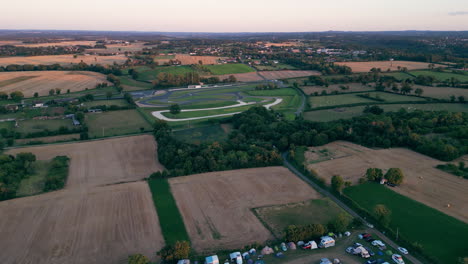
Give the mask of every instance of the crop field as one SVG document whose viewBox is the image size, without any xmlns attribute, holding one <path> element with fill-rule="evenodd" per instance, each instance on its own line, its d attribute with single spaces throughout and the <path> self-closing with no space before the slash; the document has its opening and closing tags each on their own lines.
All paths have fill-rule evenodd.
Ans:
<svg viewBox="0 0 468 264">
<path fill-rule="evenodd" d="M 368 183 L 357 186 L 353 186 L 345 189 L 344 193 L 366 210 L 372 214 L 374 207 L 378 204 L 383 204 L 392 211 L 390 218 L 390 227 L 395 231 L 398 227 L 400 236 L 411 242 L 420 244 L 424 252 L 437 258 L 440 263 L 457 263 L 458 257 L 465 257 L 468 250 L 468 245 L 465 243 L 461 243 L 468 235 L 468 224 L 453 218 L 404 196 L 392 191 L 399 188 L 392 189 L 376 183 Z M 440 237 L 444 240 L 435 239 Z"/>
<path fill-rule="evenodd" d="M 65 189 L 41 195 L 0 202 L 0 215 L 9 217 L 0 217 L 0 242 L 2 263 L 36 263 L 40 264 L 61 263 L 124 263 L 130 254 L 141 253 L 154 258 L 154 252 L 159 250 L 164 244 L 156 211 L 146 182 L 139 182 L 116 184 L 128 181 L 140 180 L 155 171 L 163 169 L 161 165 L 157 163 L 156 144 L 152 136 L 146 135 L 79 143 L 29 147 L 10 150 L 9 155 L 21 152 L 33 152 L 39 160 L 47 160 L 59 155 L 65 155 L 71 158 L 68 180 Z"/>
<path fill-rule="evenodd" d="M 279 238 L 285 237 L 284 230 L 290 225 L 300 225 L 317 224 L 319 223 L 325 225 L 336 218 L 341 213 L 346 213 L 341 208 L 328 198 L 323 198 L 321 199 L 314 199 L 297 203 L 291 203 L 291 204 L 267 206 L 253 209 L 258 217 L 269 226 L 269 229 L 273 231 L 274 235 Z M 325 213 L 317 213 L 319 212 L 327 212 Z"/>
<path fill-rule="evenodd" d="M 122 110 L 118 111 L 114 111 L 99 113 L 90 113 L 86 114 L 85 123 L 88 125 L 89 129 L 88 133 L 91 138 L 96 137 L 106 137 L 111 136 L 122 135 L 141 132 L 141 128 L 143 128 L 143 131 L 147 131 L 151 130 L 151 125 L 135 110 Z"/>
<path fill-rule="evenodd" d="M 186 54 L 175 54 L 175 59 L 180 61 L 182 65 L 188 65 L 197 64 L 201 61 L 203 65 L 206 65 L 217 64 L 219 59 L 221 59 L 220 57 L 212 56 L 193 56 Z"/>
<path fill-rule="evenodd" d="M 255 65 L 254 67 L 260 71 L 265 71 L 282 70 L 296 70 L 297 68 L 293 66 L 286 64 L 278 63 L 280 64 L 268 65 Z"/>
<path fill-rule="evenodd" d="M 57 46 L 55 47 L 64 46 L 75 46 L 79 45 L 86 46 L 92 46 L 96 45 L 96 41 L 78 41 L 66 40 L 64 41 L 55 42 L 37 43 L 24 43 L 20 42 L 14 43 L 12 44 L 16 46 L 27 47 L 31 47 L 29 48 L 36 47 L 40 47 Z M 1 42 L 0 45 L 4 45 Z"/>
<path fill-rule="evenodd" d="M 211 65 L 207 65 L 204 67 L 208 68 L 213 75 L 221 75 L 228 74 L 243 73 L 254 72 L 255 70 L 247 65 L 246 64 L 242 64 L 238 63 L 240 64 L 227 64 Z"/>
<path fill-rule="evenodd" d="M 448 79 L 453 78 L 457 79 L 461 82 L 465 82 L 464 83 L 468 82 L 468 74 L 457 74 L 449 72 L 445 72 L 427 71 L 412 71 L 410 73 L 416 76 L 423 75 L 427 75 L 435 77 L 438 81 L 444 81 Z"/>
<path fill-rule="evenodd" d="M 83 71 L 33 71 L 29 72 L 6 72 L 0 73 L 0 91 L 8 94 L 14 91 L 20 91 L 27 97 L 32 97 L 36 91 L 41 96 L 48 95 L 51 89 L 61 89 L 61 93 L 66 93 L 68 89 L 72 92 L 81 91 L 88 89 L 94 89 L 97 83 L 108 83 L 105 75 L 99 73 Z"/>
<path fill-rule="evenodd" d="M 468 89 L 457 88 L 447 87 L 435 87 L 427 86 L 415 85 L 414 84 L 413 89 L 422 88 L 423 92 L 422 96 L 435 98 L 440 99 L 444 99 L 448 100 L 451 96 L 455 96 L 457 98 L 460 96 L 464 96 L 466 100 L 467 97 L 468 99 Z"/>
<path fill-rule="evenodd" d="M 75 59 L 74 55 L 49 55 L 45 56 L 11 57 L 4 57 L 0 58 L 0 66 L 6 66 L 12 64 L 17 64 L 21 65 L 26 64 L 38 65 L 41 64 L 46 65 L 59 64 L 63 66 L 67 66 L 73 64 L 77 64 L 81 62 L 88 64 L 93 64 L 112 65 L 114 62 L 118 64 L 122 64 L 128 59 L 123 55 L 106 56 L 82 55 L 78 55 Z"/>
<path fill-rule="evenodd" d="M 399 66 L 403 68 L 404 66 L 409 70 L 428 69 L 429 63 L 418 62 L 408 61 L 371 61 L 367 62 L 335 62 L 335 64 L 340 65 L 345 65 L 351 67 L 353 72 L 369 72 L 373 68 L 380 68 L 384 72 L 390 69 L 390 71 L 397 71 Z M 437 67 L 444 65 L 435 65 Z"/>
<path fill-rule="evenodd" d="M 393 190 L 401 194 L 454 217 L 464 222 L 468 222 L 468 197 L 466 194 L 468 190 L 468 181 L 436 169 L 435 166 L 443 162 L 406 149 L 400 148 L 374 150 L 348 142 L 337 141 L 324 146 L 311 148 L 305 154 L 306 164 L 308 168 L 314 170 L 329 184 L 333 175 L 341 175 L 345 181 L 350 181 L 354 184 L 357 184 L 359 179 L 365 175 L 365 171 L 369 168 L 382 168 L 384 171 L 390 168 L 401 168 L 405 176 L 405 180 L 403 184 Z"/>
<path fill-rule="evenodd" d="M 359 83 L 348 83 L 346 84 L 334 84 L 327 86 L 329 87 L 315 86 L 301 86 L 300 89 L 302 89 L 306 94 L 310 95 L 315 93 L 316 92 L 320 94 L 324 90 L 329 94 L 335 91 L 339 92 L 340 93 L 359 92 L 364 91 L 373 91 L 375 90 L 373 86 L 363 85 Z M 340 86 L 350 87 L 346 90 L 343 90 Z"/>
<path fill-rule="evenodd" d="M 386 76 L 390 76 L 394 77 L 398 80 L 414 79 L 414 77 L 410 74 L 413 72 L 408 73 L 402 72 L 392 72 L 390 73 L 385 73 L 382 75 Z"/>
<path fill-rule="evenodd" d="M 150 49 L 155 46 L 149 45 L 143 45 L 146 43 L 140 42 L 136 42 L 138 43 L 122 44 L 106 44 L 106 49 L 86 49 L 87 54 L 88 53 L 107 54 L 122 54 L 126 52 L 134 53 L 133 52 L 144 50 L 142 48 L 146 48 Z"/>
<path fill-rule="evenodd" d="M 51 131 L 55 131 L 59 129 L 61 128 L 59 127 L 66 127 L 70 129 L 73 129 L 73 125 L 71 119 L 59 119 L 43 120 L 29 119 L 31 120 L 18 121 L 18 127 L 14 129 L 16 130 L 14 131 L 24 134 L 39 132 L 47 130 Z"/>
<path fill-rule="evenodd" d="M 304 112 L 304 118 L 307 120 L 321 122 L 326 122 L 341 119 L 348 119 L 359 116 L 363 115 L 363 111 L 366 106 L 356 106 L 352 107 L 344 107 L 311 111 Z M 403 108 L 407 111 L 421 110 L 428 111 L 437 111 L 460 112 L 468 112 L 468 105 L 464 104 L 458 104 L 440 103 L 438 104 L 399 104 L 377 105 L 383 109 L 387 112 L 393 112 L 398 111 Z"/>
<path fill-rule="evenodd" d="M 238 81 L 243 82 L 251 82 L 262 81 L 266 79 L 271 80 L 294 78 L 310 76 L 315 75 L 320 75 L 320 73 L 315 71 L 303 71 L 286 70 L 282 71 L 265 71 L 245 73 L 233 74 L 223 75 L 217 76 L 221 79 L 229 78 L 229 75 L 234 75 Z"/>
<path fill-rule="evenodd" d="M 253 208 L 272 205 L 295 203 L 307 200 L 319 198 L 319 194 L 295 176 L 287 169 L 282 167 L 261 168 L 216 172 L 173 178 L 169 180 L 170 185 L 178 207 L 182 215 L 194 249 L 200 252 L 205 251 L 212 251 L 216 249 L 228 249 L 237 248 L 253 242 L 263 242 L 273 237 L 271 233 L 264 227 L 251 210 Z"/>
</svg>

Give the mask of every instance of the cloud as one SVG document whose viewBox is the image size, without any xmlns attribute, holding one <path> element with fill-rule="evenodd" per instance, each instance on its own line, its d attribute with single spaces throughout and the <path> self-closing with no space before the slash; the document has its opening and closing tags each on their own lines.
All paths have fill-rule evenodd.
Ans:
<svg viewBox="0 0 468 264">
<path fill-rule="evenodd" d="M 468 15 L 468 11 L 457 11 L 453 12 L 449 12 L 448 15 L 453 16 Z"/>
</svg>

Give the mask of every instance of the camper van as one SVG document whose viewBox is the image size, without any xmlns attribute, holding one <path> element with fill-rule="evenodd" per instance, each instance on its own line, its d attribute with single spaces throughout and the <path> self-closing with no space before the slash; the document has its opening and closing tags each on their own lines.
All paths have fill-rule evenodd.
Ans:
<svg viewBox="0 0 468 264">
<path fill-rule="evenodd" d="M 326 248 L 330 247 L 335 246 L 335 240 L 331 237 L 327 236 L 323 236 L 322 238 L 321 236 L 321 240 L 319 246 L 321 248 Z"/>
<path fill-rule="evenodd" d="M 206 257 L 205 260 L 205 264 L 219 264 L 219 260 L 217 255 L 213 255 L 213 256 Z"/>
<path fill-rule="evenodd" d="M 233 262 L 237 264 L 242 264 L 243 262 L 242 257 L 240 252 L 234 252 L 230 254 L 230 258 L 231 262 Z"/>
</svg>

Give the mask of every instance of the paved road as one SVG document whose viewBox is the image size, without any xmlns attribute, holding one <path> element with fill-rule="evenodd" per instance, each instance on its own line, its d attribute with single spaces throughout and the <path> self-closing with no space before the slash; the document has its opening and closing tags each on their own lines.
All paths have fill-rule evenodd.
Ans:
<svg viewBox="0 0 468 264">
<path fill-rule="evenodd" d="M 294 167 L 291 163 L 287 161 L 287 154 L 283 152 L 282 156 L 283 156 L 284 165 L 296 175 L 311 186 L 320 193 L 325 196 L 328 197 L 341 207 L 347 212 L 354 217 L 359 219 L 368 225 L 368 222 L 340 200 L 331 193 L 310 180 Z M 387 244 L 396 249 L 399 246 L 384 234 L 376 229 L 370 230 L 375 233 Z M 411 255 L 409 254 L 404 256 L 415 264 L 421 264 L 423 263 Z"/>
<path fill-rule="evenodd" d="M 169 121 L 187 121 L 208 118 L 221 117 L 225 116 L 229 116 L 237 114 L 242 112 L 237 112 L 224 114 L 220 114 L 207 116 L 188 118 L 175 119 L 166 117 L 167 116 L 162 115 L 162 113 L 170 112 L 170 110 L 160 110 L 162 111 L 158 111 L 152 112 L 152 115 L 157 118 L 162 120 Z M 181 112 L 194 112 L 198 111 L 215 110 L 225 109 L 229 108 L 233 108 L 248 105 L 252 105 L 256 103 L 254 102 L 248 103 L 238 100 L 238 104 L 234 105 L 219 107 L 212 108 L 194 109 L 181 110 Z M 273 106 L 281 103 L 284 100 L 281 98 L 274 98 L 277 99 L 273 102 L 269 104 L 263 105 L 264 107 L 268 109 Z"/>
</svg>

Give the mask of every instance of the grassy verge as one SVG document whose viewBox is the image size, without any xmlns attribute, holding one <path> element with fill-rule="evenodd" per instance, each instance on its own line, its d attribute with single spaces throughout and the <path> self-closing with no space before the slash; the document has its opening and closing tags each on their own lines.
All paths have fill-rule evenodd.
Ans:
<svg viewBox="0 0 468 264">
<path fill-rule="evenodd" d="M 468 251 L 468 244 L 462 243 L 468 236 L 468 225 L 456 219 L 436 210 L 397 193 L 384 186 L 373 183 L 368 183 L 360 185 L 354 186 L 345 189 L 344 193 L 359 206 L 371 215 L 376 204 L 383 204 L 392 211 L 389 227 L 393 232 L 398 228 L 400 236 L 399 240 L 409 241 L 413 246 L 419 247 L 425 255 L 432 256 L 440 263 L 456 263 L 459 257 L 464 257 Z"/>
<path fill-rule="evenodd" d="M 154 204 L 157 211 L 158 216 L 161 228 L 165 241 L 166 245 L 172 245 L 179 241 L 190 241 L 182 218 L 170 189 L 170 186 L 167 179 L 149 179 L 148 182 L 152 195 Z"/>
</svg>

